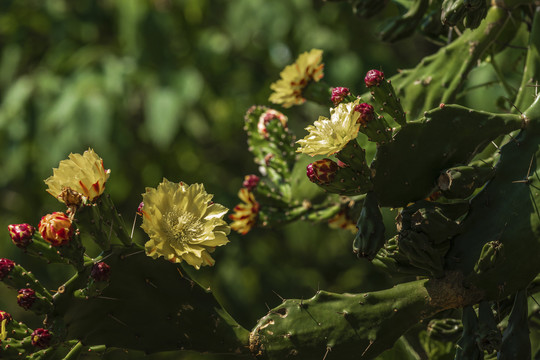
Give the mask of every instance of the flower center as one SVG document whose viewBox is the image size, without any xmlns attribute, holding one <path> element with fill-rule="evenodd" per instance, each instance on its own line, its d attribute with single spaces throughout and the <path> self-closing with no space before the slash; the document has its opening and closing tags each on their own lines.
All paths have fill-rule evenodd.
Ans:
<svg viewBox="0 0 540 360">
<path fill-rule="evenodd" d="M 168 235 L 179 245 L 195 240 L 203 231 L 203 224 L 196 216 L 189 212 L 170 211 L 166 216 L 167 230 Z"/>
</svg>

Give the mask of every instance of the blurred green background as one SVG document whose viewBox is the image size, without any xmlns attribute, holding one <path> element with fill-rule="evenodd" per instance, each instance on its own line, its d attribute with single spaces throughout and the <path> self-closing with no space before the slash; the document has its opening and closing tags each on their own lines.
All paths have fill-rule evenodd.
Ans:
<svg viewBox="0 0 540 360">
<path fill-rule="evenodd" d="M 172 181 L 203 182 L 216 201 L 232 209 L 239 201 L 236 196 L 245 174 L 258 172 L 247 149 L 243 125 L 244 112 L 253 104 L 268 105 L 269 84 L 279 78 L 279 72 L 302 52 L 314 48 L 324 49 L 325 81 L 333 86 L 347 86 L 357 93 L 364 92 L 363 76 L 371 68 L 384 69 L 388 77 L 401 68 L 411 67 L 436 48 L 418 36 L 392 45 L 378 41 L 376 20 L 361 20 L 354 17 L 348 4 L 315 0 L 140 0 L 3 0 L 0 6 L 0 225 L 4 232 L 0 239 L 0 257 L 10 258 L 34 272 L 49 289 L 56 289 L 69 275 L 70 269 L 60 265 L 47 265 L 26 256 L 10 242 L 7 224 L 27 222 L 36 225 L 43 214 L 63 209 L 61 204 L 47 193 L 43 182 L 70 152 L 82 152 L 90 146 L 104 159 L 105 167 L 112 170 L 107 189 L 130 226 L 146 186 L 154 187 L 165 177 Z M 231 233 L 230 244 L 215 251 L 216 266 L 200 272 L 203 281 L 211 283 L 226 307 L 240 323 L 249 328 L 283 297 L 308 298 L 319 288 L 339 292 L 367 291 L 387 286 L 389 280 L 352 254 L 350 233 L 305 223 L 295 223 L 280 229 L 255 229 L 245 236 Z M 300 136 L 304 135 L 303 128 L 320 115 L 327 115 L 327 109 L 309 104 L 283 111 L 289 118 L 289 126 Z M 0 286 L 0 308 L 35 327 L 43 320 L 30 316 L 16 305 L 14 290 Z M 136 230 L 136 239 L 143 243 L 145 235 Z M 392 15 L 396 10 L 390 7 L 381 16 Z"/>
</svg>

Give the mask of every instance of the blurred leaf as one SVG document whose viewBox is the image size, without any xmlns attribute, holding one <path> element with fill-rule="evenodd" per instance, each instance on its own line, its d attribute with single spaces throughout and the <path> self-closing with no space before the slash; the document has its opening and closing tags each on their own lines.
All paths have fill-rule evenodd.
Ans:
<svg viewBox="0 0 540 360">
<path fill-rule="evenodd" d="M 157 148 L 165 149 L 169 147 L 177 132 L 180 122 L 180 117 L 184 106 L 182 101 L 178 97 L 176 91 L 169 88 L 162 87 L 151 90 L 148 96 L 145 113 L 146 117 L 145 125 L 151 140 Z"/>
</svg>

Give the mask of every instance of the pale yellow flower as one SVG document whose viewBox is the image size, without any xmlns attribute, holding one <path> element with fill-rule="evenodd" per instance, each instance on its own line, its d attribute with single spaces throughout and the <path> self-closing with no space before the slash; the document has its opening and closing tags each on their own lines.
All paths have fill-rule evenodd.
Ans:
<svg viewBox="0 0 540 360">
<path fill-rule="evenodd" d="M 230 228 L 222 218 L 227 213 L 228 209 L 221 205 L 211 201 L 213 195 L 207 193 L 202 184 L 173 183 L 164 178 L 162 183 L 156 189 L 148 187 L 143 195 L 143 222 L 141 226 L 151 239 L 145 243 L 146 254 L 154 259 L 163 256 L 166 260 L 177 263 L 184 261 L 198 269 L 204 265 L 214 265 L 215 261 L 210 255 L 216 247 L 229 243 L 227 236 L 230 232 Z"/>
<path fill-rule="evenodd" d="M 350 218 L 349 215 L 345 209 L 342 209 L 334 216 L 328 220 L 328 224 L 330 228 L 347 230 L 355 234 L 359 231 L 356 225 L 356 221 Z"/>
<path fill-rule="evenodd" d="M 230 214 L 229 218 L 234 221 L 231 224 L 231 228 L 236 231 L 243 235 L 247 234 L 254 226 L 256 223 L 260 207 L 253 194 L 249 189 L 245 188 L 241 188 L 237 196 L 244 202 L 235 206 L 234 210 L 234 214 Z"/>
<path fill-rule="evenodd" d="M 91 149 L 89 149 L 82 154 L 70 154 L 68 159 L 60 161 L 58 168 L 53 169 L 53 175 L 44 181 L 48 187 L 47 192 L 63 202 L 62 194 L 67 188 L 80 194 L 89 201 L 93 201 L 94 199 L 102 194 L 105 188 L 105 184 L 110 175 L 110 170 L 106 170 L 103 165 L 103 160 Z"/>
<path fill-rule="evenodd" d="M 330 110 L 331 115 L 329 119 L 320 115 L 318 120 L 305 128 L 310 132 L 307 136 L 296 142 L 302 146 L 297 149 L 297 152 L 301 152 L 312 156 L 319 155 L 329 156 L 343 149 L 347 143 L 357 137 L 360 125 L 358 121 L 360 113 L 353 110 L 360 100 L 348 103 L 342 103 Z"/>
<path fill-rule="evenodd" d="M 280 74 L 281 79 L 271 84 L 270 88 L 274 91 L 269 98 L 269 102 L 280 104 L 286 108 L 304 103 L 305 99 L 302 95 L 303 89 L 312 81 L 318 82 L 324 76 L 323 71 L 324 64 L 321 64 L 323 51 L 318 49 L 312 49 L 311 51 L 302 53 L 294 63 L 285 67 Z"/>
</svg>

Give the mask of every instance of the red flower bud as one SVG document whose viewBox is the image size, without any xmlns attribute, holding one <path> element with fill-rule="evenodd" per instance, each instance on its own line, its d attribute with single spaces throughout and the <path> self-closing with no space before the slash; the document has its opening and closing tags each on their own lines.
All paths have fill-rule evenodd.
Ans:
<svg viewBox="0 0 540 360">
<path fill-rule="evenodd" d="M 90 276 L 96 281 L 108 281 L 110 277 L 110 266 L 104 262 L 98 262 L 93 265 Z"/>
<path fill-rule="evenodd" d="M 8 225 L 8 230 L 13 243 L 20 248 L 24 248 L 29 245 L 32 241 L 32 237 L 35 231 L 34 227 L 28 224 L 24 223 L 25 224 L 14 224 Z"/>
<path fill-rule="evenodd" d="M 7 322 L 8 322 L 12 321 L 12 316 L 8 313 L 4 311 L 0 310 L 0 323 L 4 320 L 8 319 L 7 320 Z"/>
<path fill-rule="evenodd" d="M 372 69 L 367 72 L 364 80 L 367 87 L 370 87 L 378 85 L 384 80 L 384 73 L 378 70 Z"/>
<path fill-rule="evenodd" d="M 60 212 L 54 212 L 54 213 L 43 216 L 38 226 L 39 231 L 44 240 L 51 244 L 53 246 L 58 246 L 66 244 L 70 241 L 73 234 L 73 229 L 71 221 L 64 213 Z"/>
<path fill-rule="evenodd" d="M 343 101 L 343 100 L 346 96 L 350 95 L 350 91 L 348 88 L 344 87 L 336 87 L 332 89 L 331 101 L 333 102 L 334 106 L 336 106 Z"/>
<path fill-rule="evenodd" d="M 25 288 L 18 291 L 17 300 L 18 305 L 25 309 L 26 310 L 30 309 L 32 305 L 33 305 L 37 298 L 33 289 L 27 288 Z"/>
<path fill-rule="evenodd" d="M 243 186 L 244 187 L 248 189 L 249 191 L 253 191 L 251 190 L 256 187 L 260 180 L 260 178 L 256 175 L 250 174 L 252 175 L 247 175 L 244 177 Z"/>
<path fill-rule="evenodd" d="M 337 163 L 329 159 L 326 158 L 321 160 L 316 161 L 308 165 L 306 169 L 308 178 L 314 183 L 319 184 L 327 184 L 332 182 L 338 170 L 338 166 Z"/>
<path fill-rule="evenodd" d="M 138 207 L 136 213 L 137 215 L 142 216 L 143 214 L 143 210 L 142 210 L 144 206 L 144 202 L 141 202 Z"/>
<path fill-rule="evenodd" d="M 6 276 L 8 275 L 15 265 L 15 263 L 11 260 L 5 258 L 1 258 L 0 261 L 0 280 L 1 280 Z"/>
<path fill-rule="evenodd" d="M 287 128 L 287 117 L 280 112 L 273 109 L 267 109 L 260 117 L 257 126 L 258 132 L 266 138 L 268 137 L 267 124 L 274 120 L 279 121 L 284 128 Z"/>
<path fill-rule="evenodd" d="M 51 333 L 46 329 L 40 328 L 36 328 L 31 335 L 32 343 L 33 346 L 41 348 L 46 348 L 49 346 L 51 339 Z"/>
<path fill-rule="evenodd" d="M 356 121 L 364 126 L 366 126 L 368 122 L 372 120 L 374 117 L 374 109 L 372 105 L 366 103 L 362 103 L 355 106 L 354 111 L 360 113 L 360 118 Z"/>
</svg>

